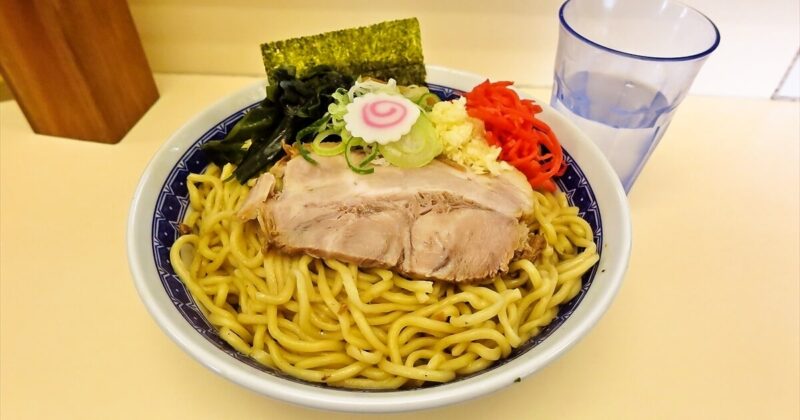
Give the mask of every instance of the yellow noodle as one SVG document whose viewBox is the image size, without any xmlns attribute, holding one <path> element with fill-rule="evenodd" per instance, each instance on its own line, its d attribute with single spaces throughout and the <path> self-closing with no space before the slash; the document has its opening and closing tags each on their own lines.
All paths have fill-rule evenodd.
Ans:
<svg viewBox="0 0 800 420">
<path fill-rule="evenodd" d="M 295 364 L 296 367 L 304 369 L 310 369 L 324 366 L 339 365 L 339 366 L 351 363 L 354 361 L 344 353 L 326 353 L 319 356 L 311 356 L 300 361 Z"/>
<path fill-rule="evenodd" d="M 562 193 L 534 193 L 535 207 L 529 227 L 545 239 L 546 245 L 536 260 L 521 259 L 511 262 L 508 272 L 483 285 L 465 285 L 409 279 L 386 269 L 364 268 L 331 259 L 322 260 L 306 255 L 290 256 L 275 250 L 263 249 L 256 224 L 244 224 L 234 215 L 252 186 L 222 181 L 232 174 L 233 166 L 222 168 L 210 165 L 204 174 L 191 174 L 186 181 L 191 208 L 183 222 L 193 231 L 178 238 L 170 251 L 171 263 L 210 323 L 219 329 L 220 337 L 235 349 L 268 367 L 307 381 L 323 383 L 336 387 L 367 389 L 393 389 L 431 382 L 442 382 L 483 370 L 537 334 L 557 316 L 559 306 L 580 293 L 582 276 L 599 260 L 591 228 Z"/>
</svg>

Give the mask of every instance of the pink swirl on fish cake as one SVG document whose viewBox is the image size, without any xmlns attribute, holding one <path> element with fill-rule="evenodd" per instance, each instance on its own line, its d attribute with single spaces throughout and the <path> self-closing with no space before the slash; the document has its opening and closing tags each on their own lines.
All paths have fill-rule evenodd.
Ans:
<svg viewBox="0 0 800 420">
<path fill-rule="evenodd" d="M 362 108 L 362 119 L 367 126 L 378 128 L 382 128 L 391 127 L 400 124 L 404 119 L 408 112 L 406 106 L 396 101 L 387 99 L 370 102 L 368 105 Z"/>
</svg>

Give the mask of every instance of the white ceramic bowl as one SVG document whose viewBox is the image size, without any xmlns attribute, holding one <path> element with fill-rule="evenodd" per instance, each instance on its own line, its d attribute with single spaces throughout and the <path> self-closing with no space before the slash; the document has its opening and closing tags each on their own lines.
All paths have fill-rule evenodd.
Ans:
<svg viewBox="0 0 800 420">
<path fill-rule="evenodd" d="M 581 206 L 597 231 L 594 239 L 600 244 L 601 258 L 597 266 L 584 279 L 586 284 L 581 293 L 561 310 L 553 325 L 505 361 L 483 372 L 446 384 L 412 390 L 369 392 L 336 389 L 302 382 L 261 368 L 222 343 L 202 317 L 183 286 L 170 270 L 167 250 L 186 205 L 184 180 L 187 172 L 201 170 L 205 163 L 195 156 L 199 142 L 224 133 L 243 113 L 243 109 L 264 98 L 264 82 L 259 82 L 228 96 L 195 117 L 170 137 L 153 158 L 145 170 L 134 196 L 129 216 L 127 237 L 129 262 L 136 287 L 144 304 L 160 326 L 180 347 L 204 365 L 225 378 L 265 395 L 293 403 L 321 409 L 360 412 L 396 412 L 436 407 L 471 399 L 497 390 L 540 369 L 561 355 L 589 331 L 608 308 L 620 285 L 627 267 L 631 244 L 630 218 L 626 197 L 612 168 L 595 145 L 571 123 L 544 103 L 538 102 L 545 110 L 538 116 L 550 125 L 573 160 L 572 167 L 561 186 L 575 204 Z M 428 81 L 444 94 L 467 90 L 486 79 L 475 75 L 433 66 L 428 66 Z"/>
</svg>

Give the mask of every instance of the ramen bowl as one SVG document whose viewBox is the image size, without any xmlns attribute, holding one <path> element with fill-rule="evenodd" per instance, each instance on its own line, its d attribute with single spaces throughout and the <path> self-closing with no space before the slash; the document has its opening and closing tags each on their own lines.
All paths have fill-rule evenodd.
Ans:
<svg viewBox="0 0 800 420">
<path fill-rule="evenodd" d="M 265 80 L 251 85 L 223 99 L 199 114 L 171 136 L 151 160 L 144 172 L 134 195 L 129 216 L 127 237 L 128 255 L 133 279 L 142 301 L 159 326 L 185 351 L 202 364 L 218 374 L 240 385 L 267 396 L 300 405 L 321 409 L 356 412 L 396 412 L 430 408 L 465 401 L 498 390 L 541 369 L 575 345 L 597 322 L 608 308 L 621 284 L 628 262 L 631 244 L 630 217 L 626 197 L 617 176 L 598 148 L 571 123 L 544 103 L 536 101 L 544 110 L 537 116 L 551 127 L 561 142 L 568 168 L 556 182 L 571 204 L 579 208 L 581 216 L 591 225 L 600 256 L 599 262 L 584 275 L 582 288 L 576 297 L 561 306 L 557 317 L 537 335 L 485 370 L 446 383 L 393 391 L 369 391 L 341 389 L 303 381 L 269 369 L 235 350 L 219 337 L 171 266 L 169 249 L 179 234 L 179 226 L 188 208 L 187 174 L 204 170 L 208 163 L 198 147 L 206 141 L 223 137 L 249 109 L 263 99 Z M 486 79 L 476 75 L 435 66 L 428 66 L 429 89 L 444 99 L 455 98 Z"/>
</svg>

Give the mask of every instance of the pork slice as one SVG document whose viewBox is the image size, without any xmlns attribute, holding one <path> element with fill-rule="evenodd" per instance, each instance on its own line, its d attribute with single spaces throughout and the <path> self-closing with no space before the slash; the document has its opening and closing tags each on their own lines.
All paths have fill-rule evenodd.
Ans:
<svg viewBox="0 0 800 420">
<path fill-rule="evenodd" d="M 515 170 L 506 171 L 497 176 L 476 174 L 455 168 L 437 160 L 423 167 L 406 169 L 392 166 L 376 167 L 374 173 L 366 175 L 358 174 L 350 170 L 342 156 L 328 157 L 313 157 L 318 163 L 314 165 L 302 159 L 294 158 L 287 163 L 284 176 L 284 194 L 311 193 L 315 197 L 323 197 L 328 201 L 343 200 L 358 197 L 379 199 L 383 196 L 392 195 L 447 192 L 482 206 L 516 218 L 533 211 L 533 192 L 524 175 Z"/>
<path fill-rule="evenodd" d="M 373 174 L 361 175 L 351 172 L 342 156 L 330 157 L 312 156 L 318 162 L 315 166 L 300 158 L 293 158 L 286 165 L 282 181 L 282 190 L 263 202 L 257 213 L 271 245 L 290 253 L 304 253 L 323 258 L 330 257 L 360 265 L 391 268 L 415 278 L 423 278 L 457 282 L 470 282 L 486 279 L 506 270 L 516 250 L 523 246 L 527 237 L 527 228 L 518 218 L 533 211 L 533 193 L 525 178 L 514 170 L 500 176 L 480 175 L 464 172 L 440 162 L 434 162 L 422 168 L 376 167 Z"/>
<path fill-rule="evenodd" d="M 270 172 L 265 172 L 264 174 L 260 175 L 255 184 L 248 194 L 244 202 L 237 212 L 237 216 L 244 221 L 255 219 L 258 214 L 258 210 L 267 199 L 272 192 L 275 182 L 275 178 Z"/>
<path fill-rule="evenodd" d="M 412 225 L 409 258 L 404 260 L 398 269 L 413 277 L 444 279 L 456 282 L 473 282 L 490 279 L 499 273 L 507 271 L 509 263 L 526 232 L 525 228 L 512 218 L 492 210 L 465 207 L 443 212 L 431 212 L 420 216 Z"/>
<path fill-rule="evenodd" d="M 272 217 L 271 232 L 272 242 L 279 248 L 290 253 L 304 253 L 321 258 L 334 258 L 366 267 L 395 267 L 403 256 L 404 249 L 409 246 L 409 233 L 407 229 L 410 214 L 402 208 L 388 203 L 365 203 L 358 201 L 327 203 L 306 202 L 298 206 L 288 200 L 276 200 L 268 205 L 268 212 Z"/>
</svg>

